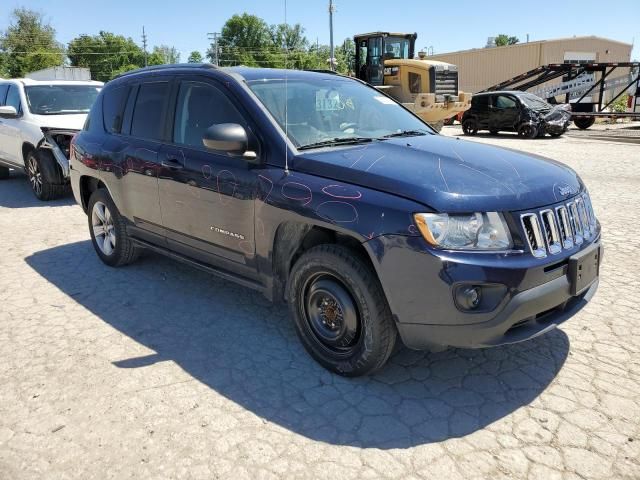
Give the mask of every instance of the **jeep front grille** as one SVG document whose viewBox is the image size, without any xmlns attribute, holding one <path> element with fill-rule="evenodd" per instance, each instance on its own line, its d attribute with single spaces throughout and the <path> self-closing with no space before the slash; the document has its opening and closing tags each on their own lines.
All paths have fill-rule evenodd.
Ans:
<svg viewBox="0 0 640 480">
<path fill-rule="evenodd" d="M 549 208 L 536 212 L 525 213 L 520 216 L 527 243 L 530 250 L 535 258 L 544 258 L 549 254 L 554 255 L 559 253 L 563 250 L 570 249 L 575 245 L 579 246 L 586 240 L 591 239 L 596 233 L 596 220 L 588 193 L 583 193 L 565 204 L 558 206 L 554 209 Z"/>
</svg>

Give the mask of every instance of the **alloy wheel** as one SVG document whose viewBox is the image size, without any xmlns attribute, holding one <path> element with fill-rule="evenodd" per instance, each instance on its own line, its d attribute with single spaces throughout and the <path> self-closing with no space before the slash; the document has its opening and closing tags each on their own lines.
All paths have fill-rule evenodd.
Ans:
<svg viewBox="0 0 640 480">
<path fill-rule="evenodd" d="M 107 206 L 102 202 L 99 201 L 94 204 L 91 215 L 93 233 L 95 242 L 102 253 L 106 256 L 112 255 L 116 246 L 116 239 L 115 228 L 113 222 L 113 218 Z"/>
<path fill-rule="evenodd" d="M 42 175 L 39 168 L 37 160 L 31 155 L 28 159 L 27 171 L 29 180 L 31 184 L 33 190 L 39 197 L 42 193 L 43 184 L 42 179 Z"/>
</svg>

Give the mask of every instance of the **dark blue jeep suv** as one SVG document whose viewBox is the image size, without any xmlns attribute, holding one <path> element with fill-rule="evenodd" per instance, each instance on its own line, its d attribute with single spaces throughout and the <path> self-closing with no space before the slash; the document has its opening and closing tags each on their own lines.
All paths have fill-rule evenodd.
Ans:
<svg viewBox="0 0 640 480">
<path fill-rule="evenodd" d="M 327 73 L 247 68 L 215 68 L 209 65 L 177 65 L 143 69 L 122 75 L 105 86 L 71 147 L 71 178 L 75 198 L 88 214 L 88 225 L 97 255 L 109 266 L 121 266 L 134 261 L 142 249 L 153 250 L 260 291 L 272 300 L 288 302 L 298 335 L 309 353 L 325 367 L 343 375 L 361 375 L 382 367 L 392 351 L 398 334 L 408 348 L 487 347 L 527 340 L 549 331 L 581 309 L 597 289 L 601 253 L 600 230 L 586 188 L 576 173 L 563 164 L 535 156 L 440 136 L 385 94 L 357 80 Z"/>
</svg>

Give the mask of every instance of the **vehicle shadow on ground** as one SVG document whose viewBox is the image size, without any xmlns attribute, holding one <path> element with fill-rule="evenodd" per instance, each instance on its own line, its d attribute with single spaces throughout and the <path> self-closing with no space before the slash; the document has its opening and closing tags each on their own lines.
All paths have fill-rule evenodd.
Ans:
<svg viewBox="0 0 640 480">
<path fill-rule="evenodd" d="M 439 353 L 414 352 L 400 347 L 381 372 L 365 378 L 347 379 L 329 373 L 316 364 L 304 351 L 291 325 L 286 306 L 270 304 L 262 295 L 149 252 L 136 264 L 120 269 L 109 269 L 98 260 L 88 240 L 40 251 L 27 258 L 26 262 L 42 276 L 104 321 L 135 341 L 155 351 L 152 355 L 137 358 L 113 359 L 113 365 L 122 368 L 134 368 L 172 360 L 194 378 L 260 417 L 311 439 L 339 445 L 382 448 L 404 448 L 466 435 L 486 426 L 534 400 L 552 381 L 566 360 L 569 347 L 568 338 L 560 329 L 524 344 L 481 350 L 450 350 Z"/>
<path fill-rule="evenodd" d="M 73 195 L 69 193 L 63 197 L 57 200 L 44 202 L 37 199 L 32 190 L 27 176 L 21 173 L 11 171 L 11 176 L 7 179 L 0 180 L 0 207 L 9 208 L 53 207 L 67 205 L 72 205 L 74 202 Z"/>
</svg>

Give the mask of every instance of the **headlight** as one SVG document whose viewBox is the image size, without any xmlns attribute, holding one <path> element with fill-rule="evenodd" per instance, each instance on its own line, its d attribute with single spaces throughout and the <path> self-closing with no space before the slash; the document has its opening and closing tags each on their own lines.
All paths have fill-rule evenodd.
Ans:
<svg viewBox="0 0 640 480">
<path fill-rule="evenodd" d="M 448 249 L 493 250 L 503 250 L 511 248 L 512 244 L 510 233 L 501 213 L 493 212 L 481 213 L 477 212 L 470 214 L 422 213 L 414 215 L 415 222 L 426 241 L 436 247 Z"/>
</svg>

